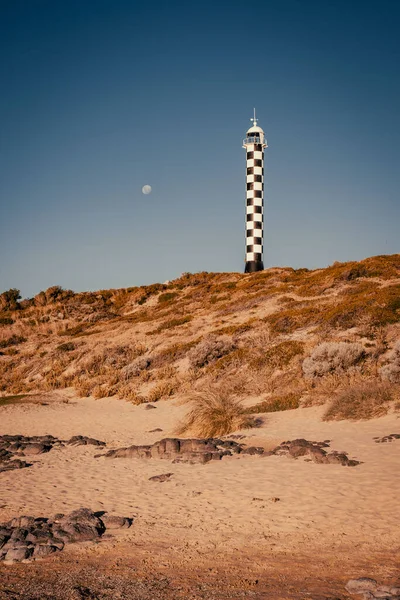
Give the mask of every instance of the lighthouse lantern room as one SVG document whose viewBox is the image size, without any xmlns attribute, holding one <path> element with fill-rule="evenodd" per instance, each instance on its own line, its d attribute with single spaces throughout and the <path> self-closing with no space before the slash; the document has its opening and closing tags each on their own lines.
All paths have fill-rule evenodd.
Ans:
<svg viewBox="0 0 400 600">
<path fill-rule="evenodd" d="M 247 273 L 259 271 L 264 269 L 263 260 L 263 238 L 264 216 L 264 150 L 267 146 L 267 142 L 263 130 L 257 125 L 257 121 L 254 108 L 254 115 L 252 119 L 253 125 L 249 128 L 243 141 L 243 146 L 246 150 L 246 166 L 247 170 L 246 181 L 246 239 L 245 272 Z"/>
</svg>

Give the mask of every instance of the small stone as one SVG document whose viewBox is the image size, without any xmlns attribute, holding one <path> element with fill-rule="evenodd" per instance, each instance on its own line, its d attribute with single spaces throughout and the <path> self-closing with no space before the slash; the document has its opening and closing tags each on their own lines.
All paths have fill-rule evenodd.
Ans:
<svg viewBox="0 0 400 600">
<path fill-rule="evenodd" d="M 153 476 L 149 478 L 149 481 L 160 482 L 164 482 L 170 480 L 170 479 L 173 474 L 174 473 L 164 473 L 166 474 L 162 474 L 155 476 Z"/>
<path fill-rule="evenodd" d="M 145 410 L 147 410 L 156 409 L 157 407 L 151 404 L 146 404 L 145 406 Z"/>
</svg>

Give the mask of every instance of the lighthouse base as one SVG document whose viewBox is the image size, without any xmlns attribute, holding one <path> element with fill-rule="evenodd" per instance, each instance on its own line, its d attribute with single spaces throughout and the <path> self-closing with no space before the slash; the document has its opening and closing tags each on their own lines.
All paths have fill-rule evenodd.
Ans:
<svg viewBox="0 0 400 600">
<path fill-rule="evenodd" d="M 245 267 L 245 273 L 251 273 L 264 270 L 264 266 L 262 261 L 247 261 Z"/>
</svg>

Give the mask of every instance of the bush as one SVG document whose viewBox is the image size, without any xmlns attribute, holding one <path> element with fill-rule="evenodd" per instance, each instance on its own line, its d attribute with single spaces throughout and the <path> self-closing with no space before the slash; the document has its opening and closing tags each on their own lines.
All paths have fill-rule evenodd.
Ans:
<svg viewBox="0 0 400 600">
<path fill-rule="evenodd" d="M 178 296 L 178 293 L 174 292 L 166 292 L 168 293 L 161 294 L 158 298 L 158 302 L 161 303 L 165 303 L 170 301 L 174 299 Z"/>
<path fill-rule="evenodd" d="M 283 411 L 295 409 L 299 408 L 300 402 L 301 394 L 297 393 L 288 393 L 288 394 L 271 398 L 260 403 L 256 405 L 246 408 L 246 413 L 253 414 L 258 413 Z"/>
<path fill-rule="evenodd" d="M 56 350 L 62 352 L 69 352 L 75 350 L 76 347 L 74 343 L 72 342 L 67 342 L 57 346 Z"/>
<path fill-rule="evenodd" d="M 9 290 L 0 294 L 0 310 L 4 311 L 11 310 L 9 311 L 17 310 L 19 307 L 18 300 L 22 299 L 20 295 L 20 290 L 13 288 Z"/>
<path fill-rule="evenodd" d="M 180 426 L 177 432 L 178 435 L 189 433 L 202 437 L 216 437 L 226 435 L 237 430 L 254 426 L 254 420 L 246 413 L 241 402 L 232 393 L 230 389 L 220 387 L 214 389 L 210 387 L 191 396 L 189 400 L 191 407 L 184 421 Z"/>
<path fill-rule="evenodd" d="M 270 348 L 264 353 L 254 358 L 250 365 L 254 368 L 261 368 L 267 365 L 273 368 L 282 368 L 288 365 L 293 358 L 304 353 L 304 343 L 292 340 L 286 340 Z"/>
<path fill-rule="evenodd" d="M 148 399 L 149 402 L 155 402 L 162 399 L 165 399 L 174 395 L 176 388 L 176 382 L 172 381 L 163 381 L 157 385 L 149 392 Z"/>
<path fill-rule="evenodd" d="M 368 419 L 380 416 L 387 413 L 390 405 L 389 404 L 394 398 L 394 388 L 388 384 L 368 380 L 355 385 L 351 385 L 346 388 L 339 391 L 331 403 L 324 415 L 322 420 L 342 420 L 346 419 L 351 420 Z"/>
<path fill-rule="evenodd" d="M 119 398 L 130 402 L 135 405 L 140 405 L 149 401 L 138 393 L 137 389 L 130 384 L 126 384 L 125 386 L 121 387 L 118 391 L 118 396 Z"/>
<path fill-rule="evenodd" d="M 321 377 L 329 373 L 343 373 L 350 367 L 360 361 L 363 357 L 365 353 L 364 349 L 360 344 L 341 342 L 325 342 L 314 348 L 312 354 L 304 360 L 302 365 L 304 377 L 308 379 L 312 379 L 317 377 Z"/>
<path fill-rule="evenodd" d="M 11 325 L 15 322 L 14 321 L 12 318 L 8 317 L 0 317 L 0 325 Z"/>
<path fill-rule="evenodd" d="M 400 339 L 395 345 L 392 350 L 388 355 L 388 363 L 380 369 L 380 374 L 383 379 L 388 381 L 392 383 L 400 383 Z"/>
<path fill-rule="evenodd" d="M 211 334 L 188 352 L 190 365 L 195 368 L 200 368 L 205 366 L 228 354 L 236 347 L 228 336 L 224 336 L 218 337 L 212 334 Z"/>
<path fill-rule="evenodd" d="M 131 363 L 125 366 L 122 371 L 124 377 L 127 381 L 133 377 L 138 377 L 142 372 L 150 367 L 151 361 L 150 357 L 140 356 Z"/>
<path fill-rule="evenodd" d="M 190 314 L 180 318 L 175 318 L 164 322 L 160 324 L 158 328 L 154 330 L 149 332 L 149 334 L 154 334 L 161 333 L 163 330 L 173 328 L 190 322 L 193 318 Z"/>
<path fill-rule="evenodd" d="M 16 334 L 13 335 L 7 339 L 0 341 L 0 348 L 5 348 L 23 343 L 27 341 L 26 337 L 15 335 Z"/>
</svg>

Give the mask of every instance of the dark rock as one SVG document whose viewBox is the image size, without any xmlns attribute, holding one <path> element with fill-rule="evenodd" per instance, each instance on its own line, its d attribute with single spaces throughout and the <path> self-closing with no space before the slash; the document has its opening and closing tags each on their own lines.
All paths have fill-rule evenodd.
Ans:
<svg viewBox="0 0 400 600">
<path fill-rule="evenodd" d="M 170 479 L 173 474 L 174 473 L 166 473 L 164 474 L 158 475 L 150 477 L 149 480 L 149 481 L 160 482 L 164 482 L 170 480 Z"/>
<path fill-rule="evenodd" d="M 242 455 L 243 454 L 254 455 L 259 455 L 264 454 L 264 449 L 260 447 L 256 447 L 252 446 L 241 450 Z"/>
<path fill-rule="evenodd" d="M 204 464 L 212 460 L 219 460 L 225 456 L 230 456 L 235 453 L 243 451 L 242 446 L 232 441 L 223 441 L 217 438 L 199 439 L 195 438 L 191 439 L 165 438 L 156 442 L 153 445 L 133 446 L 108 451 L 104 456 L 110 458 L 152 458 L 172 460 L 174 462 L 184 462 L 192 464 Z M 263 449 L 257 449 L 254 453 L 262 453 Z"/>
<path fill-rule="evenodd" d="M 17 548 L 10 548 L 5 556 L 5 560 L 12 560 L 19 561 L 24 560 L 28 558 L 32 555 L 33 551 L 33 548 L 23 547 L 21 547 Z"/>
<path fill-rule="evenodd" d="M 290 456 L 291 456 L 295 458 L 306 455 L 308 450 L 306 446 L 298 444 L 292 444 L 288 449 Z"/>
<path fill-rule="evenodd" d="M 29 532 L 26 537 L 26 541 L 36 544 L 41 543 L 47 543 L 53 540 L 53 534 L 50 528 L 44 529 L 35 529 Z"/>
<path fill-rule="evenodd" d="M 64 537 L 67 537 L 71 541 L 84 541 L 98 538 L 104 532 L 105 528 L 101 520 L 89 509 L 85 508 L 81 508 L 67 515 L 60 520 L 60 530 L 64 532 Z M 64 541 L 62 535 L 57 535 L 54 530 L 54 535 Z"/>
<path fill-rule="evenodd" d="M 23 449 L 23 454 L 27 456 L 36 455 L 48 452 L 49 452 L 53 446 L 42 443 L 33 443 L 26 445 Z"/>
<path fill-rule="evenodd" d="M 392 433 L 394 434 L 390 434 L 381 438 L 377 437 L 373 438 L 374 439 L 376 443 L 384 443 L 391 442 L 397 439 L 400 439 L 400 434 Z"/>
<path fill-rule="evenodd" d="M 106 530 L 111 529 L 129 528 L 132 525 L 133 519 L 126 517 L 122 517 L 105 514 L 105 515 L 101 516 L 101 520 L 103 523 Z"/>
<path fill-rule="evenodd" d="M 7 526 L 11 528 L 27 528 L 31 527 L 35 525 L 35 518 L 30 516 L 19 516 L 21 517 L 16 517 L 12 519 L 8 522 Z"/>
<path fill-rule="evenodd" d="M 33 553 L 33 557 L 36 558 L 43 558 L 48 556 L 60 550 L 59 548 L 53 545 L 43 544 L 39 544 L 35 546 Z"/>
<path fill-rule="evenodd" d="M 21 460 L 17 459 L 18 460 L 12 460 L 5 463 L 0 463 L 0 472 L 4 472 L 13 470 L 18 469 L 20 469 L 31 466 L 31 464 Z"/>
<path fill-rule="evenodd" d="M 318 464 L 339 464 L 343 466 L 356 466 L 362 463 L 358 461 L 349 459 L 346 452 L 340 452 L 334 451 L 329 453 L 323 448 L 329 448 L 329 441 L 325 440 L 324 442 L 308 441 L 302 438 L 294 440 L 282 442 L 281 444 L 271 451 L 264 453 L 264 456 L 276 455 L 278 456 L 285 455 L 296 459 L 300 457 L 310 457 L 305 460 L 310 460 Z"/>
<path fill-rule="evenodd" d="M 3 548 L 3 547 L 10 538 L 10 536 L 6 535 L 0 533 L 0 549 Z"/>
<path fill-rule="evenodd" d="M 83 445 L 105 446 L 106 446 L 106 443 L 93 438 L 78 435 L 70 438 L 66 444 L 76 446 Z"/>
<path fill-rule="evenodd" d="M 160 428 L 155 428 L 157 429 L 150 430 L 149 433 L 160 432 L 164 431 Z"/>
<path fill-rule="evenodd" d="M 148 404 L 145 405 L 145 410 L 147 410 L 156 409 L 157 407 L 153 405 L 148 403 Z"/>
<path fill-rule="evenodd" d="M 17 527 L 15 527 L 11 535 L 11 540 L 19 541 L 21 540 L 25 540 L 28 533 L 29 533 L 28 530 Z"/>
</svg>

